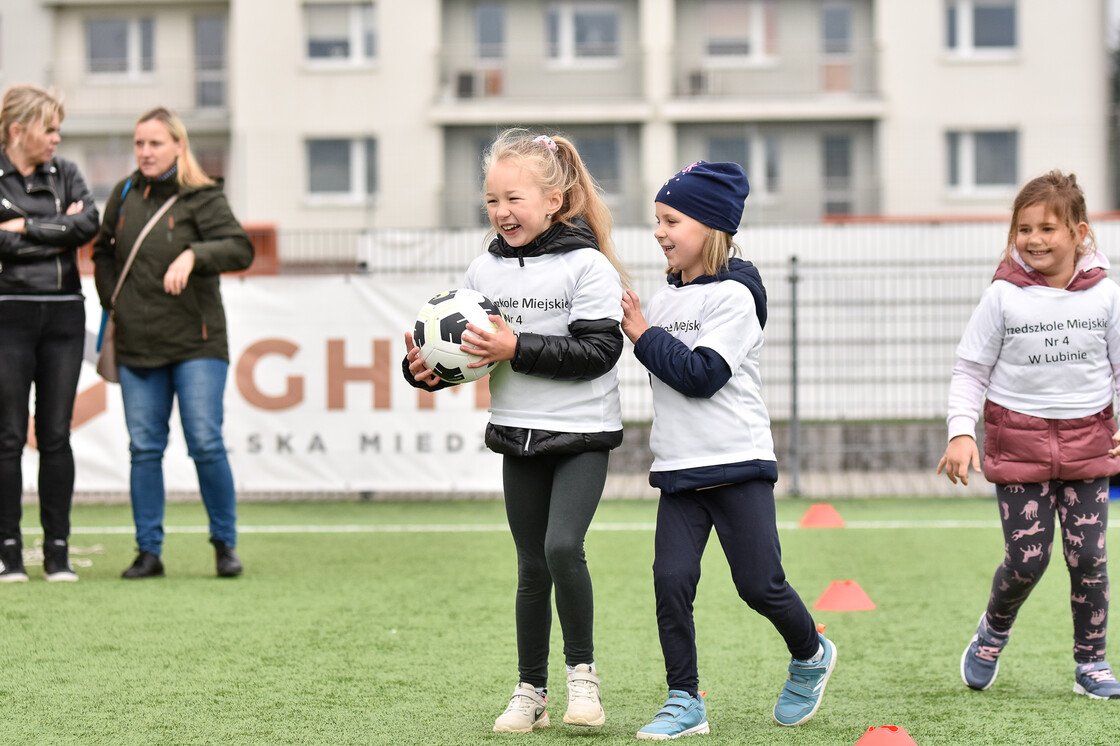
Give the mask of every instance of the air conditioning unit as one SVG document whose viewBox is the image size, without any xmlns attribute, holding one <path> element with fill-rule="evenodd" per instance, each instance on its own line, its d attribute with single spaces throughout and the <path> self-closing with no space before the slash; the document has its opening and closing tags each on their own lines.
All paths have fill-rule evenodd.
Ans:
<svg viewBox="0 0 1120 746">
<path fill-rule="evenodd" d="M 707 94 L 711 92 L 711 72 L 701 69 L 696 69 L 687 74 L 685 83 L 685 91 L 687 95 L 695 96 Z"/>
<path fill-rule="evenodd" d="M 503 89 L 503 70 L 494 68 L 489 69 L 465 70 L 457 72 L 455 80 L 455 98 L 464 99 L 486 97 L 494 97 L 502 95 Z"/>
<path fill-rule="evenodd" d="M 455 92 L 456 98 L 462 99 L 476 97 L 480 91 L 476 83 L 476 75 L 474 71 L 462 71 L 456 74 Z"/>
</svg>

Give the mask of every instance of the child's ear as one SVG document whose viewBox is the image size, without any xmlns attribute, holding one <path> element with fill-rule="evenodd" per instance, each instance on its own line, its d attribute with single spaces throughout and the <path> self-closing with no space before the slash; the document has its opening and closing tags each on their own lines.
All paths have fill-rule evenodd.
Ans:
<svg viewBox="0 0 1120 746">
<path fill-rule="evenodd" d="M 1083 244 L 1088 236 L 1089 228 L 1088 224 L 1084 222 L 1081 222 L 1076 225 L 1072 231 L 1078 245 Z"/>
<path fill-rule="evenodd" d="M 554 215 L 559 212 L 560 209 L 563 205 L 563 195 L 559 189 L 555 189 L 547 195 L 546 202 L 547 210 L 549 214 Z"/>
</svg>

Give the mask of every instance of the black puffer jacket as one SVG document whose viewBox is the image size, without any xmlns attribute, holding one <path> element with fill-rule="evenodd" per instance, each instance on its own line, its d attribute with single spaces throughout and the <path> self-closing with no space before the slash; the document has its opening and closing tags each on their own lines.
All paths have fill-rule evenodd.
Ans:
<svg viewBox="0 0 1120 746">
<path fill-rule="evenodd" d="M 99 218 L 92 194 L 74 163 L 56 157 L 25 178 L 14 166 L 0 147 L 0 222 L 23 217 L 26 224 L 26 235 L 0 230 L 0 295 L 80 295 L 81 289 L 77 261 L 77 248 L 91 240 L 97 232 Z M 67 208 L 78 201 L 84 202 L 82 211 L 73 215 L 65 215 Z"/>
</svg>

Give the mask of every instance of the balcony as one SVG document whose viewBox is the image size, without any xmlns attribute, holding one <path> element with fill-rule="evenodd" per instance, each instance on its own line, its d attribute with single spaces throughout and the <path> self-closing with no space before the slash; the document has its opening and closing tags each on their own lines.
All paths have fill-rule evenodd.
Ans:
<svg viewBox="0 0 1120 746">
<path fill-rule="evenodd" d="M 70 134 L 109 134 L 131 129 L 137 117 L 145 111 L 156 106 L 166 106 L 176 111 L 192 132 L 229 132 L 229 111 L 227 87 L 227 70 L 208 65 L 201 65 L 195 59 L 166 61 L 158 58 L 150 70 L 129 70 L 125 60 L 119 66 L 107 65 L 106 71 L 92 72 L 83 67 L 65 66 L 49 71 L 47 83 L 63 95 L 66 108 L 66 131 Z"/>
<path fill-rule="evenodd" d="M 818 50 L 790 49 L 773 55 L 742 58 L 706 57 L 698 53 L 681 53 L 674 57 L 672 98 L 665 107 L 666 116 L 673 121 L 706 120 L 724 118 L 760 121 L 790 119 L 878 118 L 884 114 L 884 105 L 879 92 L 875 54 L 870 49 L 841 55 L 822 53 Z"/>
<path fill-rule="evenodd" d="M 559 60 L 543 56 L 537 47 L 535 52 L 512 53 L 500 58 L 478 60 L 472 51 L 456 51 L 452 47 L 439 56 L 439 76 L 434 113 L 437 121 L 446 124 L 481 123 L 510 117 L 522 121 L 533 119 L 570 122 L 591 121 L 629 121 L 649 115 L 650 111 L 644 99 L 643 58 L 638 54 Z"/>
</svg>

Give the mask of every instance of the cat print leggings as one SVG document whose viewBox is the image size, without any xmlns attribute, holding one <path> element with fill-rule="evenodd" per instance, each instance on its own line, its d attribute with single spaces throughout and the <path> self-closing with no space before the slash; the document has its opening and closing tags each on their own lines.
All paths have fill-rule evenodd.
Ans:
<svg viewBox="0 0 1120 746">
<path fill-rule="evenodd" d="M 1106 561 L 1106 536 L 1109 484 L 1108 477 L 1093 480 L 1053 481 L 1038 483 L 995 485 L 1005 542 L 1005 558 L 994 575 L 986 619 L 993 631 L 1003 634 L 1009 632 L 1021 607 L 1048 566 L 1054 544 L 1055 516 L 1063 555 L 1070 575 L 1074 640 L 1073 657 L 1077 663 L 1103 661 L 1105 656 L 1109 590 Z"/>
</svg>

